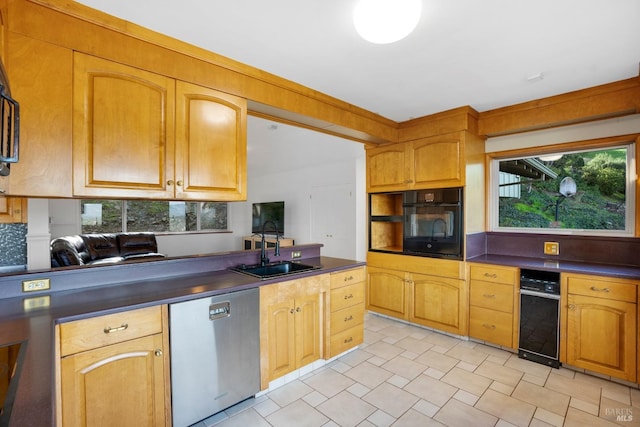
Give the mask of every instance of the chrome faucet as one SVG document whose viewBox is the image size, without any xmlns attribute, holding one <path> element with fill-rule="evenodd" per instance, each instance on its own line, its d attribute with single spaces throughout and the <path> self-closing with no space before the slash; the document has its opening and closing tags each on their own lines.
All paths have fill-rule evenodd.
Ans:
<svg viewBox="0 0 640 427">
<path fill-rule="evenodd" d="M 261 250 L 260 265 L 264 266 L 269 263 L 269 259 L 266 254 L 265 245 L 266 247 L 265 236 L 265 226 L 270 223 L 272 224 L 275 230 L 276 234 L 276 243 L 274 255 L 276 256 L 280 256 L 280 252 L 279 235 L 278 231 L 277 226 L 273 221 L 269 220 L 264 222 L 262 226 Z"/>
</svg>

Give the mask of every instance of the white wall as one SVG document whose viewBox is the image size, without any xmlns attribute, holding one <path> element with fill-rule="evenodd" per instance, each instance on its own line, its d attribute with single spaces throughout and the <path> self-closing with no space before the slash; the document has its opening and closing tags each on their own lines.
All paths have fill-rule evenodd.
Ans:
<svg viewBox="0 0 640 427">
<path fill-rule="evenodd" d="M 230 233 L 158 235 L 158 251 L 169 256 L 181 256 L 237 250 L 242 249 L 242 237 L 251 234 L 251 203 L 285 200 L 285 235 L 295 239 L 297 243 L 324 243 L 311 240 L 310 207 L 310 195 L 314 188 L 336 185 L 347 186 L 354 196 L 353 203 L 348 206 L 348 213 L 330 220 L 340 221 L 348 231 L 347 243 L 340 246 L 340 251 L 331 252 L 323 247 L 322 255 L 345 257 L 360 260 L 366 260 L 365 154 L 363 144 L 293 126 L 285 125 L 250 116 L 248 122 L 248 197 L 246 202 L 229 202 L 229 219 Z M 50 238 L 80 233 L 80 204 L 79 200 L 52 199 L 48 202 Z M 41 257 L 48 260 L 48 252 Z"/>
</svg>

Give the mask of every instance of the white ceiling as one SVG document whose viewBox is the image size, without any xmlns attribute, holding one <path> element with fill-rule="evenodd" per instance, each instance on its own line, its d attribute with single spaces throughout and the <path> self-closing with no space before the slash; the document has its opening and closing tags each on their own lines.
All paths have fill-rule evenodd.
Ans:
<svg viewBox="0 0 640 427">
<path fill-rule="evenodd" d="M 356 0 L 146 0 L 80 0 L 85 4 L 132 22 L 283 77 L 397 121 L 401 121 L 467 105 L 482 111 L 637 76 L 640 62 L 640 0 L 423 0 L 423 15 L 416 30 L 404 40 L 388 45 L 374 45 L 360 39 L 352 26 L 351 15 Z M 528 80 L 541 73 L 544 78 Z"/>
</svg>

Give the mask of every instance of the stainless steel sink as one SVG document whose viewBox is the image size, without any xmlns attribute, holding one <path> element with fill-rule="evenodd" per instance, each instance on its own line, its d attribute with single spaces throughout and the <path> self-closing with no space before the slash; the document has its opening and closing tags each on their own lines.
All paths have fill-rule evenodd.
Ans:
<svg viewBox="0 0 640 427">
<path fill-rule="evenodd" d="M 231 270 L 246 274 L 263 279 L 300 273 L 321 268 L 318 266 L 310 265 L 297 262 L 283 261 L 282 262 L 270 263 L 263 266 L 258 264 L 256 265 L 241 265 L 231 268 Z"/>
</svg>

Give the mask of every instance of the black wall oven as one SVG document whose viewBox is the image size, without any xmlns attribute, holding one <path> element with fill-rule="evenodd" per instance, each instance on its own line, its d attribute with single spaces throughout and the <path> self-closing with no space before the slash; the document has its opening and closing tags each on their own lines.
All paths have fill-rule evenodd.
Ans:
<svg viewBox="0 0 640 427">
<path fill-rule="evenodd" d="M 444 189 L 418 190 L 406 191 L 403 195 L 403 253 L 410 254 L 455 259 L 462 259 L 463 252 L 463 223 L 462 188 L 446 188 Z"/>
</svg>

